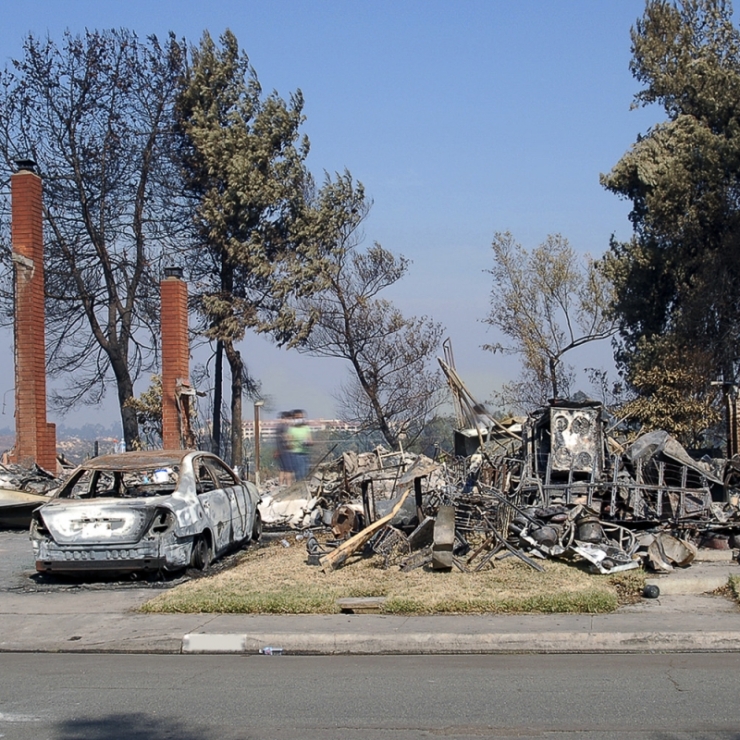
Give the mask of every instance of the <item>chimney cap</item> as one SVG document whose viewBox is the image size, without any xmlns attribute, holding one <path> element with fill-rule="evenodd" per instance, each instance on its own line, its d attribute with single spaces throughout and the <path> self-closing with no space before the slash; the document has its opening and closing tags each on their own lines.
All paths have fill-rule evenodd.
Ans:
<svg viewBox="0 0 740 740">
<path fill-rule="evenodd" d="M 14 161 L 17 167 L 19 172 L 24 171 L 36 172 L 36 168 L 37 164 L 33 159 L 29 158 L 22 158 Z"/>
<path fill-rule="evenodd" d="M 169 278 L 182 279 L 183 275 L 183 268 L 176 266 L 169 266 L 164 268 L 164 275 L 166 279 Z"/>
</svg>

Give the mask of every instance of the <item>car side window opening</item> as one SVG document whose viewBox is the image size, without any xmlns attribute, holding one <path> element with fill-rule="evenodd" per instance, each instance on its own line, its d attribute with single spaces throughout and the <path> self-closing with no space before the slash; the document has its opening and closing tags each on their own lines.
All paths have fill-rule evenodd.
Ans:
<svg viewBox="0 0 740 740">
<path fill-rule="evenodd" d="M 219 460 L 213 459 L 208 459 L 207 464 L 212 472 L 214 477 L 218 482 L 219 488 L 229 488 L 237 485 L 237 481 L 231 471 Z"/>
<path fill-rule="evenodd" d="M 207 465 L 203 459 L 194 460 L 194 468 L 196 484 L 196 492 L 200 494 L 212 491 L 216 489 L 216 484 Z"/>
<path fill-rule="evenodd" d="M 94 497 L 120 497 L 122 494 L 122 476 L 120 472 L 111 473 L 107 471 L 98 471 L 94 479 L 93 485 L 94 489 Z"/>
</svg>

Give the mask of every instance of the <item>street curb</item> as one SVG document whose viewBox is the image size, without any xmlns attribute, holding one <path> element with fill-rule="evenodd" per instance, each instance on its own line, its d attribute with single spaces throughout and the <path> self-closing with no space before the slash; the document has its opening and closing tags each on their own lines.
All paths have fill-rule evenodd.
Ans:
<svg viewBox="0 0 740 740">
<path fill-rule="evenodd" d="M 485 634 L 421 633 L 359 636 L 351 633 L 340 633 L 186 634 L 182 641 L 182 654 L 216 654 L 223 653 L 258 654 L 264 647 L 279 648 L 283 654 L 298 655 L 415 655 L 460 654 L 549 653 L 642 653 L 683 652 L 740 652 L 740 632 L 719 631 L 715 632 L 635 632 L 589 633 L 555 632 L 538 634 L 514 633 Z"/>
<path fill-rule="evenodd" d="M 660 589 L 660 593 L 664 595 L 682 595 L 710 593 L 716 590 L 728 586 L 729 575 L 722 575 L 720 576 L 704 576 L 699 578 L 677 577 L 673 578 L 667 577 L 654 577 L 646 579 L 646 585 L 655 585 Z"/>
</svg>

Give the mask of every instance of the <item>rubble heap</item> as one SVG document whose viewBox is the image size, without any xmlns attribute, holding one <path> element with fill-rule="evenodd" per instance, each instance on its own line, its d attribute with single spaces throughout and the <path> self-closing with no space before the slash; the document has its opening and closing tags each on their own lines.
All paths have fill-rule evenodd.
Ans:
<svg viewBox="0 0 740 740">
<path fill-rule="evenodd" d="M 434 569 L 482 570 L 500 557 L 513 556 L 537 570 L 545 557 L 587 562 L 594 572 L 607 574 L 638 567 L 644 562 L 659 572 L 691 564 L 698 546 L 725 548 L 740 545 L 740 460 L 693 459 L 674 438 L 662 431 L 649 432 L 624 448 L 606 433 L 606 413 L 602 405 L 593 401 L 555 402 L 530 414 L 526 419 L 494 423 L 488 418 L 455 433 L 456 458 L 437 461 L 421 456 L 378 449 L 371 453 L 349 453 L 318 468 L 309 481 L 264 495 L 262 511 L 266 526 L 329 527 L 333 539 L 321 545 L 316 537 L 308 537 L 309 561 L 326 569 L 339 568 L 353 553 L 379 553 L 386 566 L 407 570 L 429 564 Z"/>
<path fill-rule="evenodd" d="M 0 528 L 9 527 L 18 527 L 27 528 L 30 523 L 31 514 L 34 509 L 48 500 L 48 495 L 61 484 L 61 480 L 35 465 L 31 469 L 15 464 L 0 465 Z"/>
</svg>

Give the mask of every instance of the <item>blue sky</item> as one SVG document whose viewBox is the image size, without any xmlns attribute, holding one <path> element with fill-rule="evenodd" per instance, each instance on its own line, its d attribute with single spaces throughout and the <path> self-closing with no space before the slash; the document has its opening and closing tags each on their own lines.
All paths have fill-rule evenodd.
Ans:
<svg viewBox="0 0 740 740">
<path fill-rule="evenodd" d="M 375 203 L 364 229 L 368 243 L 375 241 L 412 259 L 411 273 L 388 293 L 405 313 L 429 315 L 443 323 L 452 339 L 459 372 L 481 399 L 518 373 L 515 361 L 486 353 L 480 346 L 496 339 L 481 321 L 487 314 L 492 235 L 509 229 L 524 246 L 534 247 L 550 233 L 563 233 L 577 250 L 596 256 L 606 251 L 610 235 L 629 237 L 628 205 L 600 188 L 598 175 L 609 170 L 640 133 L 660 119 L 660 110 L 629 110 L 638 85 L 629 72 L 630 28 L 645 8 L 643 0 L 373 0 L 312 0 L 113 1 L 26 0 L 22 7 L 0 0 L 0 66 L 20 55 L 23 37 L 29 32 L 59 39 L 65 29 L 128 27 L 142 36 L 172 32 L 195 43 L 206 28 L 215 36 L 230 27 L 246 50 L 265 90 L 276 90 L 285 97 L 299 87 L 305 96 L 305 132 L 312 142 L 309 165 L 316 176 L 348 168 L 364 185 Z M 276 350 L 263 339 L 251 337 L 241 347 L 252 372 L 259 378 L 275 409 L 305 406 L 310 416 L 333 416 L 333 395 L 346 370 L 339 360 L 315 359 Z M 606 346 L 572 358 L 577 366 L 607 365 L 611 353 Z M 69 423 L 94 417 L 101 411 L 87 409 L 65 419 Z M 12 335 L 0 334 L 0 344 L 12 358 Z M 6 405 L 0 426 L 12 425 L 12 409 Z M 12 389 L 12 369 L 8 369 L 1 392 Z M 113 387 L 105 408 L 115 415 Z"/>
</svg>

